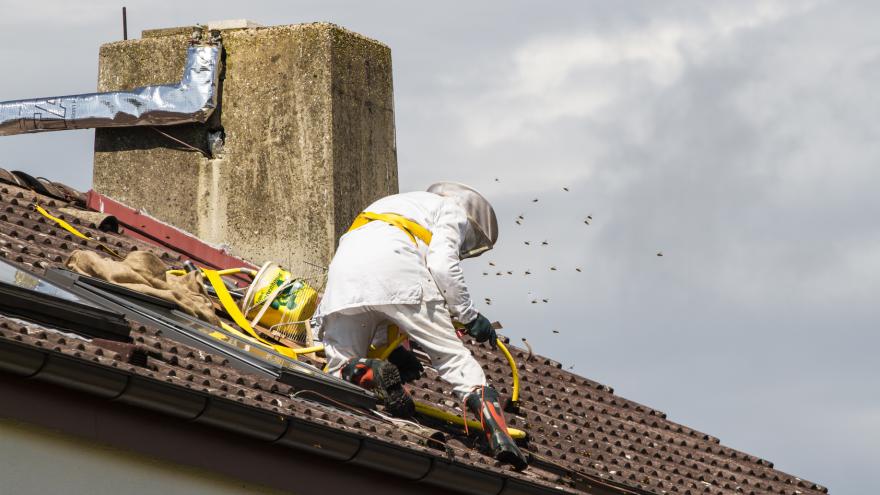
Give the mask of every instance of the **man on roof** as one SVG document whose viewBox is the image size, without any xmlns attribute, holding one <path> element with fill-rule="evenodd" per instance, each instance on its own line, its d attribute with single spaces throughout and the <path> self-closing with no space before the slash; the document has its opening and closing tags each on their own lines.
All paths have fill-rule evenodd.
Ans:
<svg viewBox="0 0 880 495">
<path fill-rule="evenodd" d="M 414 403 L 403 385 L 398 367 L 388 361 L 367 358 L 371 344 L 384 344 L 388 325 L 394 325 L 430 357 L 432 365 L 476 418 L 480 418 L 493 457 L 518 469 L 526 468 L 527 460 L 509 436 L 497 392 L 488 384 L 482 368 L 459 338 L 453 325 L 453 318 L 465 325 L 468 334 L 479 342 L 488 342 L 494 349 L 497 337 L 489 320 L 474 308 L 460 265 L 462 259 L 475 257 L 491 249 L 497 240 L 497 221 L 493 208 L 481 194 L 466 185 L 448 182 L 431 185 L 427 191 L 396 194 L 378 200 L 361 213 L 344 236 L 329 267 L 327 285 L 316 315 L 328 361 L 327 372 L 378 393 L 390 413 L 404 418 L 415 413 Z"/>
</svg>

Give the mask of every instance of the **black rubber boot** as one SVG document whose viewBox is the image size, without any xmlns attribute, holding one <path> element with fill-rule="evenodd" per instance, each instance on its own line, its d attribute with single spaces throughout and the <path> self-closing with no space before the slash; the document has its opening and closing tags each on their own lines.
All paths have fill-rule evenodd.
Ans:
<svg viewBox="0 0 880 495">
<path fill-rule="evenodd" d="M 348 361 L 341 371 L 342 378 L 346 380 L 368 390 L 372 390 L 383 400 L 386 412 L 396 417 L 409 418 L 415 414 L 415 406 L 411 396 L 404 388 L 397 367 L 387 361 L 376 359 L 356 358 Z"/>
<path fill-rule="evenodd" d="M 392 351 L 388 357 L 388 361 L 397 367 L 403 383 L 408 383 L 417 380 L 422 376 L 424 369 L 421 363 L 413 352 L 401 346 L 399 346 Z"/>
<path fill-rule="evenodd" d="M 465 397 L 465 404 L 469 411 L 480 419 L 492 456 L 500 462 L 512 465 L 518 472 L 528 467 L 528 460 L 507 432 L 507 427 L 497 392 L 490 385 L 475 389 Z"/>
</svg>

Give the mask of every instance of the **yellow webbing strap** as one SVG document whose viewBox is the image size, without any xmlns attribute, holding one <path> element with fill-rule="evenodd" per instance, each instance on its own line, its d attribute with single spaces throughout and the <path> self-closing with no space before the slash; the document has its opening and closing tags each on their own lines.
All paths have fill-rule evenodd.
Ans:
<svg viewBox="0 0 880 495">
<path fill-rule="evenodd" d="M 416 239 L 422 240 L 426 245 L 430 244 L 432 237 L 431 231 L 416 222 L 405 217 L 394 213 L 385 213 L 361 212 L 356 218 L 348 230 L 349 232 L 358 228 L 372 221 L 379 220 L 399 228 L 410 237 L 414 244 L 417 244 Z"/>
<path fill-rule="evenodd" d="M 254 276 L 256 274 L 256 270 L 251 269 L 247 268 L 230 268 L 217 271 L 219 275 L 224 276 L 233 274 L 244 273 Z M 181 276 L 185 275 L 187 272 L 182 269 L 172 269 L 165 272 L 170 275 Z"/>
<path fill-rule="evenodd" d="M 80 238 L 92 241 L 109 254 L 123 260 L 125 258 L 120 255 L 114 250 L 105 244 L 91 237 L 86 235 L 79 231 L 67 222 L 59 218 L 52 215 L 38 204 L 34 203 L 34 209 L 46 218 L 56 223 L 60 227 L 74 235 Z"/>
<path fill-rule="evenodd" d="M 222 306 L 236 324 L 250 336 L 259 342 L 272 348 L 283 355 L 292 359 L 297 359 L 297 353 L 292 349 L 288 347 L 272 343 L 259 336 L 239 309 L 232 298 L 222 280 L 218 271 L 203 268 L 202 270 L 209 282 L 213 287 Z"/>
<path fill-rule="evenodd" d="M 399 346 L 400 346 L 407 337 L 406 334 L 401 333 L 383 349 L 378 358 L 379 359 L 387 360 L 391 353 Z"/>
</svg>

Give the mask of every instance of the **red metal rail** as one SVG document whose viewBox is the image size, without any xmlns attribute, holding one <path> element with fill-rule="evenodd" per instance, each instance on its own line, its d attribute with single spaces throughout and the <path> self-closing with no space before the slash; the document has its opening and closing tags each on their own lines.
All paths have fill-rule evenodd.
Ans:
<svg viewBox="0 0 880 495">
<path fill-rule="evenodd" d="M 87 194 L 87 208 L 112 215 L 117 219 L 127 235 L 178 253 L 199 265 L 215 269 L 221 269 L 235 267 L 246 267 L 256 269 L 255 265 L 227 253 L 221 249 L 206 243 L 192 235 L 153 218 L 146 214 L 111 198 L 91 190 Z"/>
</svg>

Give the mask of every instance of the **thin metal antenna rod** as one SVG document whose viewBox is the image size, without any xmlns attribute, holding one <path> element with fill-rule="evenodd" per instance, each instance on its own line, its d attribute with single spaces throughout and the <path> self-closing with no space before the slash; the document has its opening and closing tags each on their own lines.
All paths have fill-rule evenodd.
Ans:
<svg viewBox="0 0 880 495">
<path fill-rule="evenodd" d="M 122 10 L 122 14 L 123 34 L 123 38 L 124 40 L 128 40 L 127 28 L 127 9 L 123 5 Z"/>
</svg>

